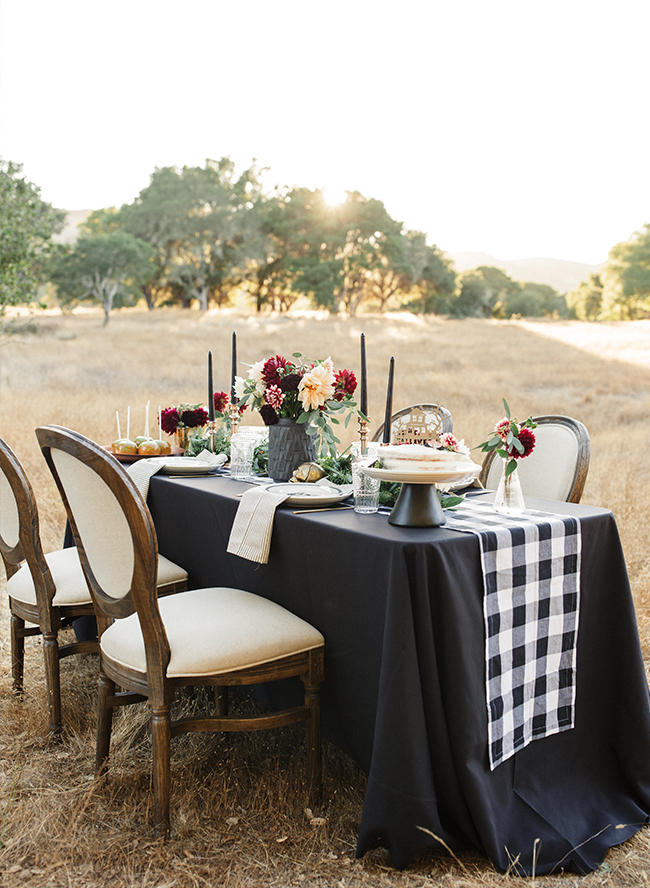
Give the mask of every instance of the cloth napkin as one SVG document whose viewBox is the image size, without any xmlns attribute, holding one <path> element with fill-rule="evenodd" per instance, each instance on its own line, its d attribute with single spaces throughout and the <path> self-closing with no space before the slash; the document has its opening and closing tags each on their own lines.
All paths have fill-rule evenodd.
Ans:
<svg viewBox="0 0 650 888">
<path fill-rule="evenodd" d="M 486 640 L 486 699 L 488 719 L 488 751 L 491 770 L 533 741 L 574 727 L 575 715 L 577 638 L 580 595 L 581 532 L 579 520 L 572 517 L 527 510 L 523 515 L 507 516 L 495 512 L 490 504 L 467 500 L 456 511 L 447 511 L 446 529 L 476 534 L 479 538 L 484 582 L 484 613 Z"/>
<path fill-rule="evenodd" d="M 256 486 L 246 491 L 242 496 L 233 524 L 227 548 L 228 552 L 251 561 L 264 564 L 268 562 L 275 511 L 278 505 L 288 498 L 289 493 L 273 491 L 266 486 Z"/>
<path fill-rule="evenodd" d="M 148 493 L 150 478 L 171 461 L 173 465 L 174 457 L 162 456 L 138 460 L 127 466 L 127 471 L 138 488 L 146 501 Z M 208 451 L 202 451 L 194 458 L 199 462 L 205 463 L 207 469 L 222 466 L 228 459 L 224 453 L 214 454 Z"/>
</svg>

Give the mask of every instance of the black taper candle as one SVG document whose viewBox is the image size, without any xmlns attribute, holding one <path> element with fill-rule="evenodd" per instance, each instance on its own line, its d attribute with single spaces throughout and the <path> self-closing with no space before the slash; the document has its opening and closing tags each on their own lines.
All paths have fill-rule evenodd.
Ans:
<svg viewBox="0 0 650 888">
<path fill-rule="evenodd" d="M 233 331 L 232 336 L 232 365 L 231 388 L 231 403 L 236 404 L 235 381 L 237 369 L 237 350 L 236 331 Z"/>
<path fill-rule="evenodd" d="M 215 416 L 214 411 L 214 399 L 213 376 L 212 353 L 210 349 L 208 353 L 208 413 L 210 421 L 214 421 Z"/>
<path fill-rule="evenodd" d="M 366 355 L 366 351 L 365 334 L 362 332 L 360 336 L 361 352 L 361 372 L 360 395 L 360 411 L 366 418 L 368 414 L 367 401 L 367 378 Z"/>
<path fill-rule="evenodd" d="M 385 415 L 382 444 L 390 444 L 391 430 L 392 409 L 395 357 L 391 356 L 390 360 Z"/>
</svg>

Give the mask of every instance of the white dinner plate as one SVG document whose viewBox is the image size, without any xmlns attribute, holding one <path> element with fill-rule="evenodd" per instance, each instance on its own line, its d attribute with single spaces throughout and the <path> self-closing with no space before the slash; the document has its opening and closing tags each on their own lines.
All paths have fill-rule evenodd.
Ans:
<svg viewBox="0 0 650 888">
<path fill-rule="evenodd" d="M 466 479 L 468 483 L 478 476 L 481 467 L 472 463 L 460 464 L 457 469 L 446 468 L 433 471 L 411 471 L 364 467 L 363 471 L 371 477 L 390 482 L 425 484 L 452 482 L 457 482 Z"/>
<path fill-rule="evenodd" d="M 277 492 L 290 494 L 285 502 L 291 505 L 299 505 L 305 507 L 326 505 L 340 502 L 352 494 L 352 485 L 344 486 L 338 486 L 333 484 L 323 485 L 312 483 L 299 483 L 287 482 L 269 485 L 268 489 Z"/>
<path fill-rule="evenodd" d="M 203 475 L 212 474 L 218 467 L 209 465 L 208 463 L 193 457 L 175 457 L 167 460 L 160 470 L 163 474 L 172 475 Z"/>
</svg>

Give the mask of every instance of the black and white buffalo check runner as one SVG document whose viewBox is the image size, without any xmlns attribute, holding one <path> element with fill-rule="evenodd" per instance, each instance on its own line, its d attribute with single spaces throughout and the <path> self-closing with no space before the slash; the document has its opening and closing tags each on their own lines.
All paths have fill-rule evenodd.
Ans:
<svg viewBox="0 0 650 888">
<path fill-rule="evenodd" d="M 473 533 L 479 537 L 484 579 L 484 612 L 486 635 L 486 696 L 488 716 L 488 741 L 490 768 L 494 768 L 533 741 L 574 727 L 576 682 L 576 646 L 579 614 L 581 537 L 579 521 L 575 518 L 527 510 L 523 515 L 509 516 L 496 513 L 490 504 L 467 500 L 455 511 L 446 511 L 448 529 Z"/>
</svg>

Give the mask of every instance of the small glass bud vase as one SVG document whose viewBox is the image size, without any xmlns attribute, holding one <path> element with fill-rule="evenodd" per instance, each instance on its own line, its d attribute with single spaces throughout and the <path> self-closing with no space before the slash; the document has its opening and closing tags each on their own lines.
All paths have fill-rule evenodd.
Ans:
<svg viewBox="0 0 650 888">
<path fill-rule="evenodd" d="M 506 468 L 510 459 L 503 459 L 502 475 L 497 488 L 494 501 L 494 510 L 500 513 L 507 514 L 522 514 L 525 510 L 525 503 L 517 468 L 506 477 Z"/>
</svg>

